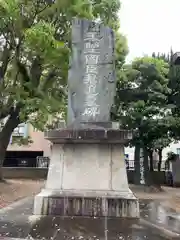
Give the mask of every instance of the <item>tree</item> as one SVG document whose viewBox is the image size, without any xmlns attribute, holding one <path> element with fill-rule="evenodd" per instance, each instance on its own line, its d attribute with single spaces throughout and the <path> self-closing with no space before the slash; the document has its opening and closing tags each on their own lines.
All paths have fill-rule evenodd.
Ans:
<svg viewBox="0 0 180 240">
<path fill-rule="evenodd" d="M 165 136 L 158 139 L 153 142 L 153 148 L 158 154 L 158 169 L 159 173 L 161 171 L 162 159 L 162 153 L 163 149 L 167 147 L 173 140 L 169 135 L 168 130 L 166 135 L 165 133 Z"/>
<path fill-rule="evenodd" d="M 167 123 L 166 119 L 167 115 L 167 101 L 169 92 L 168 83 L 168 75 L 169 65 L 163 60 L 151 57 L 136 58 L 132 63 L 132 65 L 126 66 L 121 70 L 122 73 L 117 84 L 117 92 L 114 105 L 112 111 L 112 117 L 116 120 L 120 120 L 123 127 L 134 130 L 134 135 L 130 144 L 135 146 L 135 161 L 136 183 L 140 185 L 140 164 L 139 160 L 140 156 L 140 149 L 144 149 L 145 156 L 144 162 L 146 166 L 145 172 L 147 184 L 150 180 L 149 170 L 153 171 L 152 156 L 152 152 L 154 149 L 154 141 L 167 134 Z M 150 158 L 150 170 L 148 167 L 148 154 Z"/>
<path fill-rule="evenodd" d="M 172 138 L 179 141 L 180 137 L 180 89 L 180 66 L 178 62 L 178 64 L 174 62 L 174 57 L 175 53 L 171 49 L 169 53 L 167 54 L 163 53 L 159 53 L 157 54 L 153 53 L 153 56 L 158 59 L 162 59 L 168 63 L 169 65 L 168 78 L 169 80 L 168 85 L 169 91 L 168 96 L 169 120 L 168 118 L 169 124 L 169 133 Z"/>
<path fill-rule="evenodd" d="M 120 7 L 120 2 L 117 0 L 96 0 L 92 1 L 84 0 L 24 0 L 5 0 L 0 2 L 0 43 L 0 59 L 1 63 L 0 68 L 0 120 L 1 124 L 0 137 L 0 180 L 2 177 L 1 170 L 9 140 L 13 131 L 20 123 L 29 121 L 37 128 L 42 128 L 46 123 L 49 115 L 52 115 L 58 112 L 65 111 L 66 103 L 66 87 L 69 63 L 69 58 L 71 41 L 70 36 L 72 18 L 76 16 L 89 19 L 97 19 L 101 22 L 112 27 L 116 31 L 118 48 L 116 48 L 117 52 L 116 60 L 117 66 L 121 67 L 127 51 L 126 39 L 119 33 L 118 14 Z"/>
</svg>

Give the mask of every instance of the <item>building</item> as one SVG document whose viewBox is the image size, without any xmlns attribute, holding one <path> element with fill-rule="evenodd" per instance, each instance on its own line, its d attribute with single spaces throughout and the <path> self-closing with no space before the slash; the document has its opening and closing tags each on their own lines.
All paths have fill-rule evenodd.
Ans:
<svg viewBox="0 0 180 240">
<path fill-rule="evenodd" d="M 44 139 L 44 133 L 35 129 L 32 125 L 28 124 L 22 123 L 15 129 L 13 133 L 7 150 L 6 157 L 4 162 L 4 166 L 26 166 L 26 165 L 34 167 L 36 166 L 38 157 L 48 157 L 49 159 L 51 152 L 51 143 L 47 140 Z M 163 150 L 162 155 L 163 161 L 164 163 L 167 157 L 167 153 L 170 151 L 180 155 L 180 142 L 173 142 L 167 147 Z M 126 149 L 125 147 L 125 157 L 126 161 L 129 161 L 130 167 L 133 168 L 134 166 L 134 148 L 127 147 Z M 32 138 L 32 143 L 27 145 L 18 145 L 13 143 L 12 138 L 14 137 L 18 138 L 19 137 L 27 137 L 29 136 L 31 140 Z M 62 124 L 61 120 L 57 128 L 60 128 L 64 126 L 64 120 Z M 156 154 L 153 159 L 158 160 L 158 156 Z"/>
<path fill-rule="evenodd" d="M 165 160 L 166 162 L 168 152 L 172 151 L 173 152 L 179 155 L 180 155 L 180 141 L 176 142 L 173 142 L 167 147 L 163 149 L 162 154 L 162 167 L 166 166 L 165 165 Z M 134 147 L 130 148 L 132 147 L 126 147 L 125 150 L 125 154 L 127 159 L 128 159 L 130 166 L 130 168 L 134 168 L 134 157 L 135 149 Z M 154 156 L 154 160 L 157 161 L 158 161 L 158 156 L 155 152 Z"/>
<path fill-rule="evenodd" d="M 176 141 L 178 142 L 173 142 L 167 147 L 163 149 L 162 155 L 164 162 L 167 158 L 167 153 L 171 151 L 175 153 L 176 154 L 180 155 L 180 141 Z"/>
<path fill-rule="evenodd" d="M 44 139 L 44 133 L 35 129 L 32 125 L 22 123 L 24 124 L 21 124 L 15 129 L 13 133 L 7 150 L 6 157 L 4 162 L 4 166 L 26 166 L 35 167 L 37 163 L 37 157 L 41 157 L 42 156 L 46 157 L 50 157 L 51 147 L 51 143 L 47 140 Z M 27 145 L 22 145 L 14 144 L 12 140 L 13 137 L 17 137 L 15 138 L 22 137 L 28 137 L 28 135 L 33 142 Z"/>
</svg>

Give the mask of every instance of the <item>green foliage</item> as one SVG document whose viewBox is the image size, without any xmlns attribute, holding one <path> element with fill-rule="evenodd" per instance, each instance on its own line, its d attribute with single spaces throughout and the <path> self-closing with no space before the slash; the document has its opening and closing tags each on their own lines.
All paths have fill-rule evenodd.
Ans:
<svg viewBox="0 0 180 240">
<path fill-rule="evenodd" d="M 131 65 L 126 66 L 125 65 L 121 71 L 122 73 L 117 84 L 117 92 L 115 100 L 115 104 L 112 110 L 112 117 L 116 120 L 121 120 L 122 127 L 135 130 L 133 141 L 132 140 L 131 144 L 140 144 L 145 145 L 148 150 L 155 148 L 154 144 L 157 144 L 157 140 L 167 135 L 167 131 L 169 124 L 167 103 L 168 99 L 168 94 L 172 91 L 168 87 L 168 77 L 169 65 L 164 60 L 151 57 L 145 57 L 141 58 L 138 58 L 133 61 Z"/>
<path fill-rule="evenodd" d="M 128 48 L 126 39 L 123 35 L 118 32 L 116 32 L 115 37 L 116 41 L 115 52 L 115 58 L 116 70 L 117 78 L 119 74 L 120 75 L 119 71 L 121 71 L 122 67 L 123 63 L 124 65 L 126 55 L 128 54 Z"/>
<path fill-rule="evenodd" d="M 119 21 L 118 15 L 120 8 L 120 1 L 118 0 L 93 0 L 92 3 L 92 8 L 93 6 L 92 12 L 95 18 L 97 19 L 101 19 L 102 22 L 106 25 L 108 25 L 114 29 L 118 30 L 117 29 L 119 28 L 118 23 L 118 19 Z"/>
<path fill-rule="evenodd" d="M 152 146 L 153 149 L 158 150 L 162 150 L 166 147 L 170 145 L 169 144 L 174 140 L 167 134 L 164 134 L 164 137 L 158 138 L 157 140 L 153 141 Z M 161 135 L 161 134 L 162 133 L 158 134 Z"/>
<path fill-rule="evenodd" d="M 168 77 L 169 81 L 168 83 L 168 87 L 170 90 L 169 95 L 168 93 L 168 98 L 169 118 L 169 135 L 176 140 L 179 140 L 180 138 L 180 66 L 176 64 L 174 64 L 173 59 L 174 52 L 171 50 L 169 54 L 161 54 L 155 55 L 157 59 L 158 58 L 164 59 L 169 65 L 169 70 Z"/>
<path fill-rule="evenodd" d="M 126 38 L 119 33 L 119 24 L 118 13 L 120 9 L 120 4 L 119 0 L 54 0 L 0 0 L 0 26 L 1 36 L 0 41 L 1 45 L 0 52 L 0 121 L 6 120 L 6 124 L 2 128 L 0 134 L 0 144 L 3 142 L 7 144 L 9 140 L 3 141 L 4 137 L 9 138 L 14 128 L 21 122 L 30 122 L 37 128 L 42 130 L 45 128 L 49 115 L 54 116 L 59 112 L 64 112 L 65 116 L 67 103 L 66 89 L 69 63 L 69 56 L 71 53 L 71 41 L 70 37 L 71 31 L 71 22 L 74 17 L 86 18 L 96 20 L 105 24 L 113 28 L 116 34 L 116 65 L 119 72 L 126 57 L 128 51 Z"/>
<path fill-rule="evenodd" d="M 18 137 L 20 136 L 17 137 L 13 136 L 12 138 L 12 142 L 13 144 L 17 144 L 19 146 L 24 145 L 28 145 L 34 142 L 32 140 L 30 137 L 23 138 L 25 137 Z"/>
<path fill-rule="evenodd" d="M 112 109 L 112 118 L 115 120 L 120 121 L 123 128 L 131 129 L 134 130 L 134 136 L 131 145 L 138 145 L 145 146 L 150 153 L 154 150 L 160 153 L 162 152 L 163 148 L 167 147 L 173 140 L 180 140 L 180 65 L 175 65 L 172 61 L 173 57 L 173 53 L 171 50 L 170 54 L 157 54 L 153 53 L 151 57 L 136 58 L 130 65 L 124 65 L 122 69 L 118 72 L 117 93 L 115 99 L 115 103 Z"/>
</svg>

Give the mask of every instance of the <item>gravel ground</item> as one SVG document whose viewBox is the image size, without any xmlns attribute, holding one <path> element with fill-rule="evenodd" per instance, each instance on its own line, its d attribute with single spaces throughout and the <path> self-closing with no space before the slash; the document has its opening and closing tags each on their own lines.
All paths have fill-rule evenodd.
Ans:
<svg viewBox="0 0 180 240">
<path fill-rule="evenodd" d="M 33 196 L 39 192 L 44 185 L 44 181 L 42 180 L 31 180 L 19 179 L 17 180 L 8 180 L 5 182 L 0 182 L 0 208 L 2 208 L 12 203 L 13 202 L 28 196 Z M 134 185 L 130 185 L 131 190 L 133 191 L 138 198 L 143 199 L 154 199 L 162 200 L 162 204 L 175 210 L 180 213 L 180 188 L 178 188 L 162 187 L 162 191 L 157 191 L 155 190 L 151 192 L 144 192 L 144 189 Z"/>
<path fill-rule="evenodd" d="M 162 206 L 166 207 L 171 209 L 179 214 L 180 214 L 180 188 L 164 187 L 161 188 L 161 191 L 158 191 L 158 189 L 152 189 L 152 192 L 145 192 L 139 187 L 134 185 L 130 185 L 131 190 L 132 190 L 139 199 L 159 200 L 160 201 Z"/>
<path fill-rule="evenodd" d="M 180 188 L 162 187 L 160 188 L 162 189 L 158 189 L 155 187 L 143 187 L 130 184 L 130 188 L 138 198 L 143 199 L 160 199 L 164 200 L 171 199 L 173 197 L 179 197 L 180 199 Z"/>
<path fill-rule="evenodd" d="M 43 186 L 44 185 L 44 181 L 38 180 L 29 180 L 19 179 L 17 180 L 8 180 L 5 182 L 0 182 L 0 208 L 2 208 L 8 205 L 17 200 L 21 199 L 25 197 L 32 196 L 38 193 Z"/>
</svg>

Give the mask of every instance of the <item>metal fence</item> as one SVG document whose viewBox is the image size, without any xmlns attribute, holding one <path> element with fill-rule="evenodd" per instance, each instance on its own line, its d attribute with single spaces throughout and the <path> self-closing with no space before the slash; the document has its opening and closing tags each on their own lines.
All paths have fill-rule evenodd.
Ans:
<svg viewBox="0 0 180 240">
<path fill-rule="evenodd" d="M 43 156 L 39 156 L 35 158 L 6 158 L 6 160 L 4 163 L 4 167 L 27 167 L 44 168 L 48 168 L 49 166 L 50 158 L 48 157 Z M 132 170 L 132 172 L 135 168 L 135 161 L 133 160 L 129 160 L 127 159 L 125 160 L 126 164 L 126 169 L 128 170 Z M 169 170 L 170 169 L 166 166 L 165 161 L 162 161 L 161 167 L 161 171 Z M 158 169 L 158 161 L 154 161 L 154 170 L 157 171 Z"/>
<path fill-rule="evenodd" d="M 135 161 L 133 160 L 126 160 L 126 169 L 129 170 L 134 170 L 135 168 Z M 167 170 L 167 168 L 165 162 L 166 161 L 162 161 L 161 167 L 161 171 L 163 171 Z M 154 161 L 153 164 L 154 170 L 157 171 L 158 169 L 158 161 Z"/>
<path fill-rule="evenodd" d="M 48 168 L 49 167 L 49 163 L 50 161 L 49 157 L 40 156 L 36 158 L 36 167 L 41 168 Z"/>
<path fill-rule="evenodd" d="M 49 164 L 49 157 L 39 156 L 37 157 L 25 157 L 21 158 L 17 157 L 6 157 L 6 158 L 3 164 L 3 167 L 31 167 L 38 168 L 48 168 Z"/>
<path fill-rule="evenodd" d="M 36 167 L 36 159 L 32 157 L 26 157 L 22 158 L 16 157 L 6 157 L 3 164 L 4 167 Z"/>
</svg>

